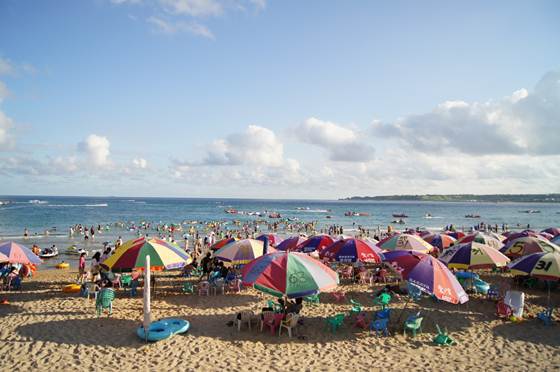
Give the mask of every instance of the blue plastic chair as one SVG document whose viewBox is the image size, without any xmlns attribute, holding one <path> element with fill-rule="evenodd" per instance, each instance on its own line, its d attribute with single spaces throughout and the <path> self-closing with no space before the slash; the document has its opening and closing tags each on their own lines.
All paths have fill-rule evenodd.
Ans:
<svg viewBox="0 0 560 372">
<path fill-rule="evenodd" d="M 383 310 L 381 310 L 376 312 L 376 319 L 390 319 L 391 308 L 387 308 Z"/>
<path fill-rule="evenodd" d="M 543 322 L 545 326 L 550 326 L 552 323 L 552 315 L 553 309 L 552 307 L 548 307 L 547 309 L 537 314 L 537 318 Z"/>
<path fill-rule="evenodd" d="M 382 333 L 386 336 L 390 335 L 389 334 L 388 327 L 389 318 L 384 318 L 382 319 L 377 319 L 371 322 L 370 325 L 370 333 L 374 331 L 376 332 L 376 336 L 379 336 L 380 333 Z"/>
<path fill-rule="evenodd" d="M 408 294 L 410 298 L 414 301 L 420 301 L 422 297 L 422 291 L 417 287 L 408 283 L 407 286 Z"/>
</svg>

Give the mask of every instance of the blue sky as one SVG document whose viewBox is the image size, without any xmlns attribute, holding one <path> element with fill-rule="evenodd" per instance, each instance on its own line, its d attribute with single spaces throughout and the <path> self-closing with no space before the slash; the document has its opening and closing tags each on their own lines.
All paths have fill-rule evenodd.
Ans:
<svg viewBox="0 0 560 372">
<path fill-rule="evenodd" d="M 560 103 L 560 22 L 560 4 L 556 1 L 474 1 L 468 2 L 420 1 L 131 0 L 35 1 L 0 0 L 0 179 L 0 194 L 215 196 L 333 198 L 350 195 L 442 192 L 559 192 L 560 150 L 550 150 L 559 139 L 554 125 L 560 126 L 560 110 L 543 102 Z"/>
</svg>

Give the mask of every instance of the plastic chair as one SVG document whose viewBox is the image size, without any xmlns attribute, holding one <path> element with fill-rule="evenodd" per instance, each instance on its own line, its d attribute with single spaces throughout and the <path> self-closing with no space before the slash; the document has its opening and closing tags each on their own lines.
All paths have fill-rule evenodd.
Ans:
<svg viewBox="0 0 560 372">
<path fill-rule="evenodd" d="M 121 274 L 120 281 L 123 288 L 131 287 L 132 277 L 131 275 L 127 275 L 123 274 L 122 276 Z"/>
<path fill-rule="evenodd" d="M 204 294 L 207 296 L 211 295 L 210 294 L 210 283 L 207 281 L 203 281 L 199 283 L 198 288 L 198 295 L 202 295 Z"/>
<path fill-rule="evenodd" d="M 346 316 L 344 313 L 340 313 L 326 319 L 327 326 L 331 331 L 331 332 L 335 333 L 342 325 Z"/>
<path fill-rule="evenodd" d="M 84 287 L 85 289 L 85 295 L 89 301 L 91 295 L 93 294 L 95 300 L 97 300 L 97 297 L 99 292 L 99 288 L 96 283 L 91 282 L 85 283 Z"/>
<path fill-rule="evenodd" d="M 7 290 L 21 290 L 21 284 L 22 282 L 20 277 L 16 275 L 17 276 L 10 277 L 9 275 L 7 285 Z"/>
<path fill-rule="evenodd" d="M 292 329 L 293 329 L 297 326 L 299 318 L 298 314 L 291 313 L 287 314 L 287 315 L 285 320 L 282 320 L 279 326 L 279 336 L 281 335 L 283 327 L 284 328 L 286 328 L 288 332 L 289 337 L 291 338 L 292 336 Z"/>
<path fill-rule="evenodd" d="M 408 330 L 412 332 L 413 337 L 415 337 L 418 331 L 421 332 L 422 330 L 421 326 L 422 324 L 423 317 L 420 316 L 420 312 L 417 313 L 408 317 L 404 324 L 404 328 L 403 335 L 407 336 L 406 335 L 406 331 Z"/>
<path fill-rule="evenodd" d="M 214 281 L 211 286 L 215 296 L 216 295 L 219 290 L 223 295 L 225 292 L 225 284 L 223 279 L 221 278 L 219 278 Z"/>
<path fill-rule="evenodd" d="M 507 318 L 511 317 L 512 313 L 512 310 L 510 306 L 502 301 L 499 301 L 496 305 L 496 315 L 500 318 Z"/>
<path fill-rule="evenodd" d="M 360 312 L 356 317 L 354 327 L 365 329 L 367 328 L 366 313 L 364 312 Z"/>
<path fill-rule="evenodd" d="M 117 274 L 115 274 L 115 278 L 111 281 L 114 289 L 121 288 L 122 288 L 121 277 L 121 275 Z"/>
<path fill-rule="evenodd" d="M 446 346 L 455 345 L 456 343 L 448 334 L 448 332 L 446 328 L 444 332 L 442 332 L 438 324 L 436 324 L 436 326 L 438 333 L 433 340 L 434 343 L 441 346 Z"/>
<path fill-rule="evenodd" d="M 271 334 L 274 334 L 276 330 L 280 325 L 283 319 L 284 315 L 283 313 L 274 313 L 272 318 L 264 322 L 264 326 L 265 325 L 270 328 Z"/>
<path fill-rule="evenodd" d="M 274 323 L 274 319 L 275 313 L 274 311 L 263 311 L 261 315 L 260 324 L 260 331 L 262 332 L 265 325 L 272 323 Z"/>
<path fill-rule="evenodd" d="M 345 292 L 339 291 L 335 291 L 337 292 L 332 292 L 331 294 L 335 300 L 337 302 L 341 302 L 345 300 L 346 298 Z"/>
<path fill-rule="evenodd" d="M 387 308 L 376 312 L 375 316 L 377 320 L 378 319 L 390 319 L 391 308 Z"/>
<path fill-rule="evenodd" d="M 251 324 L 254 318 L 254 313 L 251 311 L 244 311 L 240 313 L 240 318 L 242 319 L 238 319 L 236 316 L 236 320 L 238 331 L 242 330 L 241 329 L 242 323 L 246 322 L 248 326 L 248 329 L 251 330 Z"/>
<path fill-rule="evenodd" d="M 547 309 L 537 314 L 537 318 L 543 322 L 545 326 L 550 326 L 552 323 L 552 315 L 553 309 L 552 307 L 548 307 Z"/>
<path fill-rule="evenodd" d="M 383 311 L 389 304 L 391 300 L 391 295 L 387 293 L 383 292 L 378 296 L 373 301 L 375 305 L 380 305 L 382 308 Z"/>
<path fill-rule="evenodd" d="M 358 280 L 359 284 L 371 284 L 372 278 L 372 276 L 370 272 L 368 271 L 362 271 L 358 274 L 359 278 Z"/>
<path fill-rule="evenodd" d="M 230 281 L 227 286 L 227 292 L 230 292 L 237 293 L 241 292 L 241 280 L 237 279 L 234 279 Z"/>
<path fill-rule="evenodd" d="M 349 266 L 339 271 L 339 275 L 341 279 L 349 279 L 353 280 L 354 278 L 353 271 L 353 267 L 351 266 Z"/>
<path fill-rule="evenodd" d="M 115 291 L 111 288 L 103 288 L 98 294 L 96 300 L 96 307 L 97 315 L 100 316 L 106 308 L 108 310 L 108 315 L 112 315 L 112 302 L 115 297 Z"/>
<path fill-rule="evenodd" d="M 370 324 L 370 332 L 371 334 L 374 330 L 375 331 L 377 337 L 381 333 L 382 333 L 386 336 L 390 335 L 389 334 L 388 327 L 389 319 L 387 318 L 382 318 L 384 319 L 379 319 L 373 320 Z"/>
<path fill-rule="evenodd" d="M 193 294 L 194 292 L 194 287 L 193 283 L 189 282 L 185 282 L 182 289 L 183 293 L 188 294 Z"/>
<path fill-rule="evenodd" d="M 486 294 L 487 299 L 495 301 L 497 301 L 501 298 L 500 294 L 500 290 L 499 286 L 491 285 Z"/>
<path fill-rule="evenodd" d="M 314 304 L 316 304 L 315 305 L 320 303 L 320 299 L 318 294 L 314 294 L 314 295 L 307 296 L 302 299 L 307 303 Z"/>
<path fill-rule="evenodd" d="M 362 305 L 358 302 L 352 299 L 350 299 L 350 303 L 352 306 L 350 310 L 350 314 L 353 315 L 357 315 L 361 313 L 363 309 Z"/>
<path fill-rule="evenodd" d="M 267 307 L 273 309 L 274 312 L 277 313 L 282 313 L 284 312 L 284 308 L 278 303 L 274 301 L 270 300 L 268 300 L 267 303 Z"/>
<path fill-rule="evenodd" d="M 416 286 L 409 283 L 407 283 L 407 289 L 408 295 L 412 300 L 416 302 L 421 300 L 422 298 L 422 291 Z"/>
</svg>

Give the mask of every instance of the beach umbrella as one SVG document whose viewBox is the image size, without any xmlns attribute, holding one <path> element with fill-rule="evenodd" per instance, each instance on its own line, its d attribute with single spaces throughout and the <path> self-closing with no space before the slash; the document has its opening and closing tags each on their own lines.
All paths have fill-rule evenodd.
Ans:
<svg viewBox="0 0 560 372">
<path fill-rule="evenodd" d="M 415 251 L 398 250 L 391 252 L 385 253 L 385 262 L 389 264 L 410 284 L 431 295 L 435 295 L 438 299 L 455 304 L 460 303 L 464 303 L 468 301 L 468 296 L 458 281 L 453 274 L 442 262 L 427 254 Z"/>
<path fill-rule="evenodd" d="M 439 249 L 440 252 L 448 248 L 456 242 L 456 239 L 450 236 L 451 235 L 436 233 L 432 233 L 421 237 L 424 239 L 424 240 L 433 246 Z"/>
<path fill-rule="evenodd" d="M 457 245 L 462 244 L 473 242 L 490 246 L 498 250 L 503 247 L 502 241 L 486 233 L 475 232 L 457 240 L 455 244 Z"/>
<path fill-rule="evenodd" d="M 530 254 L 535 253 L 560 251 L 560 247 L 555 244 L 544 239 L 530 236 L 520 237 L 516 239 L 509 241 L 500 251 L 507 256 L 511 258 L 516 258 Z"/>
<path fill-rule="evenodd" d="M 502 243 L 506 244 L 510 241 L 521 237 L 526 237 L 530 236 L 534 237 L 538 237 L 538 233 L 532 230 L 524 230 L 520 232 L 507 232 L 506 239 Z"/>
<path fill-rule="evenodd" d="M 218 241 L 211 246 L 210 249 L 215 251 L 219 249 L 230 243 L 234 242 L 238 239 L 231 237 L 233 238 L 226 238 Z"/>
<path fill-rule="evenodd" d="M 380 242 L 374 238 L 368 237 L 366 237 L 362 239 L 362 240 L 369 244 L 371 246 L 378 249 L 377 244 Z"/>
<path fill-rule="evenodd" d="M 321 235 L 317 235 L 310 237 L 301 243 L 296 247 L 296 250 L 305 253 L 310 253 L 314 251 L 322 251 L 326 247 L 334 243 L 334 239 L 328 235 L 323 234 Z"/>
<path fill-rule="evenodd" d="M 555 244 L 560 246 L 560 235 L 558 236 L 557 236 L 551 240 L 551 243 Z"/>
<path fill-rule="evenodd" d="M 551 281 L 555 281 L 560 279 L 560 252 L 545 252 L 529 254 L 529 255 L 521 257 L 511 262 L 508 266 L 514 275 L 529 275 L 541 279 Z"/>
<path fill-rule="evenodd" d="M 142 269 L 146 264 L 146 256 L 150 256 L 150 263 L 152 268 L 162 267 L 166 269 L 177 269 L 189 264 L 192 260 L 188 254 L 177 246 L 164 240 L 157 238 L 140 237 L 126 242 L 115 250 L 114 254 L 108 257 L 102 264 L 106 266 L 111 270 Z"/>
<path fill-rule="evenodd" d="M 382 263 L 383 255 L 379 249 L 374 247 L 362 240 L 354 238 L 346 239 L 337 241 L 325 248 L 319 253 L 319 257 L 327 259 L 331 261 L 335 261 L 343 263 L 350 263 L 358 261 L 365 263 Z"/>
<path fill-rule="evenodd" d="M 9 258 L 5 255 L 1 253 L 0 254 L 0 263 L 4 263 L 9 262 Z"/>
<path fill-rule="evenodd" d="M 262 234 L 255 238 L 258 240 L 264 241 L 265 236 L 267 239 L 268 237 L 268 241 L 271 246 L 277 246 L 278 244 L 282 242 L 282 238 L 281 238 L 276 234 Z"/>
<path fill-rule="evenodd" d="M 257 258 L 268 252 L 274 251 L 273 247 L 267 247 L 265 252 L 265 242 L 254 239 L 241 239 L 225 246 L 214 253 L 214 257 L 215 257 L 222 261 L 228 262 L 234 265 L 239 265 L 248 263 L 256 258 Z"/>
<path fill-rule="evenodd" d="M 560 234 L 560 227 L 550 227 L 541 231 L 542 233 L 546 233 L 551 235 L 554 237 L 559 236 Z"/>
<path fill-rule="evenodd" d="M 388 239 L 383 242 L 378 243 L 378 247 L 383 250 L 387 251 L 402 250 L 410 250 L 422 252 L 426 253 L 431 251 L 435 248 L 420 237 L 415 235 L 405 234 L 398 234 L 400 235 L 395 235 Z"/>
<path fill-rule="evenodd" d="M 545 232 L 541 232 L 537 234 L 541 237 L 547 240 L 552 240 L 554 237 L 554 235 L 553 235 Z"/>
<path fill-rule="evenodd" d="M 290 237 L 284 240 L 279 244 L 276 247 L 277 250 L 286 251 L 293 251 L 297 249 L 295 248 L 306 240 L 305 237 L 299 236 L 293 236 L 295 237 Z"/>
<path fill-rule="evenodd" d="M 439 260 L 446 264 L 449 268 L 468 269 L 480 269 L 506 266 L 510 259 L 494 248 L 490 246 L 472 241 L 472 242 L 453 246 L 442 252 L 439 256 Z"/>
<path fill-rule="evenodd" d="M 279 297 L 298 298 L 313 295 L 323 291 L 334 289 L 339 283 L 338 274 L 327 266 L 315 259 L 303 253 L 295 252 L 278 251 L 261 256 L 245 266 L 242 271 L 242 283 L 247 286 L 252 286 L 256 289 L 274 296 Z"/>
<path fill-rule="evenodd" d="M 22 264 L 26 265 L 33 264 L 41 264 L 43 261 L 28 248 L 23 245 L 10 241 L 6 242 L 0 243 L 0 253 L 8 257 L 8 262 L 14 264 Z"/>
<path fill-rule="evenodd" d="M 453 231 L 449 230 L 444 232 L 445 234 L 450 236 L 456 239 L 460 239 L 466 236 L 467 235 L 463 232 L 457 231 Z"/>
</svg>

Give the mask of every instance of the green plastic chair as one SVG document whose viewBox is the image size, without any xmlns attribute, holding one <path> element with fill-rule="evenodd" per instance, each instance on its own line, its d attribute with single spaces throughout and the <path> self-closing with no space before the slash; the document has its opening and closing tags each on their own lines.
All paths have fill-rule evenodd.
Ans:
<svg viewBox="0 0 560 372">
<path fill-rule="evenodd" d="M 404 329 L 403 333 L 406 337 L 406 331 L 408 330 L 412 332 L 413 337 L 415 337 L 418 331 L 421 332 L 422 330 L 421 328 L 423 317 L 420 317 L 420 313 L 417 313 L 417 314 L 409 316 L 405 322 L 404 325 Z"/>
<path fill-rule="evenodd" d="M 123 288 L 128 287 L 130 287 L 132 282 L 132 276 L 130 275 L 125 275 L 123 274 L 120 279 L 121 284 Z"/>
<path fill-rule="evenodd" d="M 391 295 L 387 293 L 384 292 L 382 293 L 374 299 L 374 304 L 376 305 L 380 305 L 382 308 L 382 310 L 385 310 L 389 304 L 391 300 Z"/>
<path fill-rule="evenodd" d="M 314 294 L 314 295 L 307 296 L 303 298 L 304 301 L 311 304 L 320 304 L 320 299 L 318 294 Z"/>
<path fill-rule="evenodd" d="M 193 294 L 194 292 L 194 288 L 193 283 L 189 282 L 185 282 L 182 289 L 183 293 Z"/>
<path fill-rule="evenodd" d="M 344 313 L 340 313 L 326 319 L 327 325 L 327 327 L 332 331 L 330 332 L 335 333 L 343 324 L 344 320 L 346 316 Z"/>
<path fill-rule="evenodd" d="M 448 346 L 455 345 L 456 343 L 452 338 L 448 336 L 447 328 L 443 333 L 441 330 L 438 324 L 436 324 L 436 326 L 438 333 L 434 339 L 433 340 L 434 343 L 441 346 Z"/>
<path fill-rule="evenodd" d="M 284 310 L 280 304 L 272 300 L 268 300 L 267 303 L 267 307 L 272 308 L 275 313 L 280 313 Z"/>
<path fill-rule="evenodd" d="M 96 307 L 97 315 L 100 316 L 106 308 L 109 310 L 109 315 L 112 315 L 112 302 L 115 297 L 115 293 L 113 289 L 109 288 L 103 288 L 97 295 L 96 303 Z"/>
<path fill-rule="evenodd" d="M 356 315 L 361 313 L 363 309 L 363 306 L 358 302 L 352 299 L 350 299 L 350 302 L 352 306 L 350 311 L 351 315 Z"/>
</svg>

